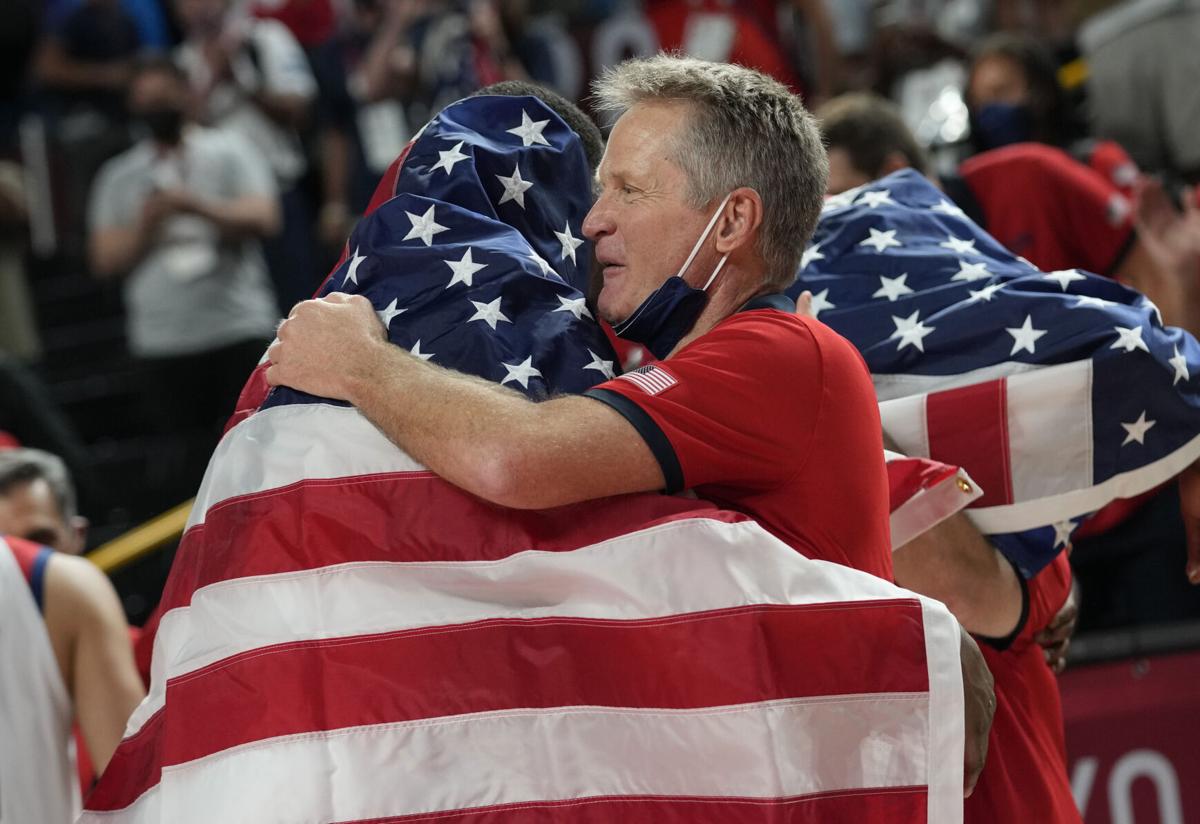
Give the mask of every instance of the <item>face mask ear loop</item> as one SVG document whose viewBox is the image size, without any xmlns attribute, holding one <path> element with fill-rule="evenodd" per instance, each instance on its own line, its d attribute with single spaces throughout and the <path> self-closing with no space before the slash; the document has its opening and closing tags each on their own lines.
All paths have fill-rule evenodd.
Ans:
<svg viewBox="0 0 1200 824">
<path fill-rule="evenodd" d="M 722 258 L 712 273 L 710 277 L 702 289 L 705 293 L 709 287 L 716 278 L 728 259 L 729 255 L 725 254 Z"/>
<path fill-rule="evenodd" d="M 718 208 L 713 215 L 705 229 L 682 266 L 676 276 L 682 278 L 684 274 L 691 264 L 722 213 L 725 206 L 732 195 L 730 191 L 725 197 Z"/>
</svg>

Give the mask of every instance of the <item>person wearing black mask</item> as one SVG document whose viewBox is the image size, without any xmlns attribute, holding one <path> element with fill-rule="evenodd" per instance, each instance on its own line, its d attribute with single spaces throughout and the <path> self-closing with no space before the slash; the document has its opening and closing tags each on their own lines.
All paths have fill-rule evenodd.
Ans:
<svg viewBox="0 0 1200 824">
<path fill-rule="evenodd" d="M 149 367 L 151 409 L 173 448 L 164 450 L 163 477 L 177 482 L 169 496 L 182 498 L 194 490 L 226 416 L 231 412 L 241 383 L 271 340 L 278 317 L 275 299 L 262 256 L 262 239 L 278 231 L 280 219 L 274 179 L 268 163 L 247 140 L 227 130 L 207 128 L 188 122 L 189 88 L 184 74 L 168 59 L 153 57 L 137 65 L 127 99 L 139 138 L 134 147 L 105 163 L 92 190 L 89 211 L 89 258 L 92 272 L 101 279 L 123 278 L 129 347 Z"/>
</svg>

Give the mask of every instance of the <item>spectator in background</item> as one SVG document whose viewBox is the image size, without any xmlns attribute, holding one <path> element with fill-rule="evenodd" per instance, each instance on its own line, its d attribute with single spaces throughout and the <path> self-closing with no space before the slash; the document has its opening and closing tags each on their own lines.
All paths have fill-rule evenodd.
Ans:
<svg viewBox="0 0 1200 824">
<path fill-rule="evenodd" d="M 27 448 L 0 450 L 0 534 L 18 537 L 70 555 L 81 555 L 86 542 L 87 519 L 78 514 L 75 491 L 65 464 L 60 458 L 43 450 Z"/>
<path fill-rule="evenodd" d="M 248 18 L 232 12 L 230 0 L 174 0 L 184 39 L 176 54 L 195 95 L 199 121 L 239 135 L 257 148 L 260 160 L 274 176 L 282 219 L 282 232 L 269 234 L 265 248 L 280 307 L 285 314 L 293 303 L 311 296 L 320 278 L 312 235 L 313 209 L 300 184 L 308 166 L 298 131 L 308 120 L 317 90 L 306 56 L 288 28 L 276 20 Z"/>
<path fill-rule="evenodd" d="M 164 58 L 145 61 L 136 72 L 129 93 L 130 112 L 144 127 L 148 136 L 103 167 L 91 197 L 89 251 L 93 272 L 100 278 L 123 278 L 129 341 L 133 354 L 146 360 L 151 372 L 150 392 L 163 433 L 190 432 L 182 466 L 159 469 L 176 480 L 180 497 L 193 492 L 243 381 L 272 339 L 278 312 L 261 253 L 261 241 L 278 228 L 279 212 L 271 170 L 254 147 L 234 132 L 189 125 L 184 112 L 188 99 L 187 79 L 175 65 Z"/>
<path fill-rule="evenodd" d="M 85 231 L 84 205 L 88 186 L 102 163 L 129 145 L 128 125 L 122 97 L 142 42 L 135 24 L 118 0 L 84 0 L 64 14 L 60 22 L 45 34 L 34 64 L 35 79 L 48 96 L 53 123 L 50 134 L 60 150 L 64 172 L 64 196 L 58 200 L 63 244 L 69 252 L 80 252 Z"/>
<path fill-rule="evenodd" d="M 1081 116 L 1059 83 L 1057 66 L 1051 51 L 1031 35 L 1000 33 L 985 39 L 973 53 L 964 97 L 970 114 L 971 138 L 977 150 L 984 151 L 1020 142 L 1037 142 L 1060 148 L 1082 163 L 1091 167 L 1127 196 L 1132 198 L 1139 170 L 1123 147 L 1114 141 L 1090 139 Z"/>
<path fill-rule="evenodd" d="M 33 309 L 25 267 L 25 258 L 27 243 L 27 213 L 23 169 L 19 163 L 0 159 L 0 352 L 28 361 L 37 359 L 41 353 L 41 344 Z"/>
</svg>

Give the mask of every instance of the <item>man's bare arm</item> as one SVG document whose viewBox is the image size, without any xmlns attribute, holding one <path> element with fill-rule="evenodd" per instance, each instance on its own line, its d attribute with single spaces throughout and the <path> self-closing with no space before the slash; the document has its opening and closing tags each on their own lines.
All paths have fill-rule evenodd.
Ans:
<svg viewBox="0 0 1200 824">
<path fill-rule="evenodd" d="M 104 574 L 86 559 L 55 554 L 47 565 L 45 583 L 45 618 L 64 679 L 72 696 L 75 712 L 97 772 L 102 774 L 120 741 L 129 716 L 144 696 L 143 685 L 137 672 L 125 617 L 113 587 Z"/>
<path fill-rule="evenodd" d="M 1021 620 L 1024 603 L 1021 584 L 1013 567 L 962 513 L 957 513 L 893 552 L 894 572 L 897 584 L 943 602 L 969 632 L 985 637 L 1000 638 L 1008 636 Z M 904 451 L 884 432 L 885 447 L 898 452 Z"/>
<path fill-rule="evenodd" d="M 371 304 L 363 298 L 335 294 L 324 300 L 300 303 L 279 330 L 279 340 L 268 352 L 267 382 L 351 402 L 392 441 L 444 479 L 486 500 L 514 508 L 540 509 L 619 494 L 662 489 L 665 481 L 653 453 L 630 423 L 606 405 L 584 397 L 563 397 L 535 403 L 511 389 L 427 363 L 388 343 Z"/>
</svg>

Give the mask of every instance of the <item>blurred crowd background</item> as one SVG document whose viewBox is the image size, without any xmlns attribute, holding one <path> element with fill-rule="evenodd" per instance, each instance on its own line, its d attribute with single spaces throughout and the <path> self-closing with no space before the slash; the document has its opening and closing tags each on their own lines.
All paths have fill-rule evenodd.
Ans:
<svg viewBox="0 0 1200 824">
<path fill-rule="evenodd" d="M 814 111 L 838 114 L 890 100 L 915 142 L 911 156 L 947 177 L 979 151 L 1031 140 L 1062 149 L 1111 191 L 1109 223 L 1127 220 L 1142 180 L 1153 177 L 1177 203 L 1200 177 L 1200 47 L 1200 3 L 1195 0 L 749 0 L 571 1 L 501 0 L 6 0 L 0 32 L 0 439 L 62 456 L 78 488 L 77 514 L 91 523 L 78 545 L 96 546 L 193 495 L 238 389 L 292 303 L 310 296 L 335 261 L 382 173 L 431 113 L 482 86 L 506 79 L 530 79 L 586 106 L 589 79 L 625 57 L 667 49 L 761 68 L 794 88 Z M 1131 566 L 1120 559 L 1133 542 L 1184 545 L 1172 504 L 1155 500 L 1144 516 L 1090 555 L 1133 596 L 1082 613 L 1085 630 L 1200 616 L 1200 604 L 1184 583 L 1182 556 L 1164 552 Z M 152 609 L 171 557 L 165 552 L 116 578 L 129 618 L 139 623 Z M 862 147 L 887 143 L 861 128 L 842 146 L 860 170 L 895 158 L 864 159 Z M 1078 225 L 1079 245 L 1092 242 L 1091 227 Z"/>
</svg>

